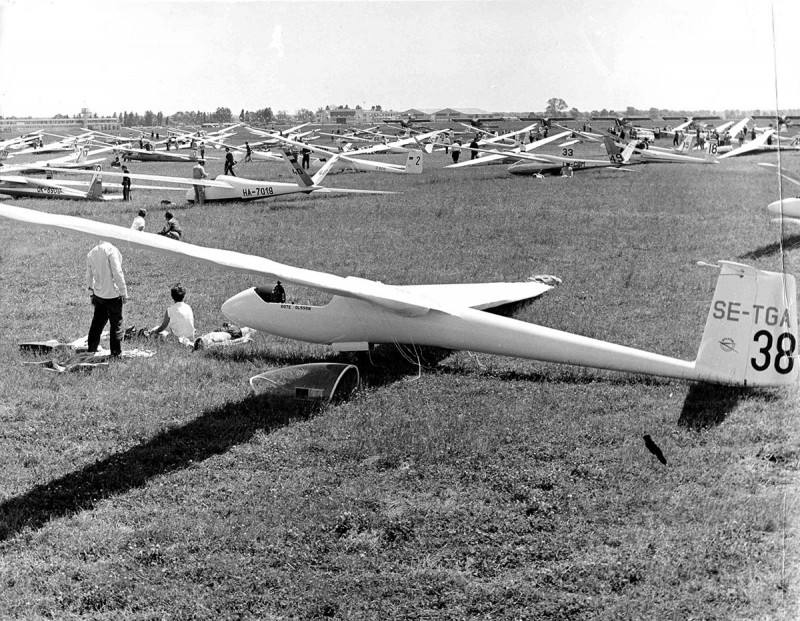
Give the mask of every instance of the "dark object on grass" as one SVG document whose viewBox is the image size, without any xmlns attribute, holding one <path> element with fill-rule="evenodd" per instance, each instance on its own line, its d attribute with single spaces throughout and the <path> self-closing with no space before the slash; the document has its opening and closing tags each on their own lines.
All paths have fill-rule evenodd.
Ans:
<svg viewBox="0 0 800 621">
<path fill-rule="evenodd" d="M 662 464 L 666 465 L 667 461 L 663 454 L 661 450 L 655 443 L 652 439 L 650 435 L 644 435 L 643 437 L 645 444 L 647 448 Z"/>
<path fill-rule="evenodd" d="M 173 205 L 176 204 L 171 201 L 172 200 L 165 199 L 164 199 L 160 201 L 160 204 L 166 206 Z"/>
</svg>

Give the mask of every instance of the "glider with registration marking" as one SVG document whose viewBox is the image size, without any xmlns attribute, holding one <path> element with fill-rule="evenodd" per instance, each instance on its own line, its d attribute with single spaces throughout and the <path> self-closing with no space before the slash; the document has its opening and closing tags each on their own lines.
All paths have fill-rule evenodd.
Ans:
<svg viewBox="0 0 800 621">
<path fill-rule="evenodd" d="M 445 168 L 460 168 L 490 164 L 510 163 L 514 161 L 514 155 L 521 153 L 527 153 L 542 146 L 549 144 L 562 139 L 570 135 L 570 131 L 565 131 L 539 140 L 518 146 L 506 152 L 496 152 L 477 157 L 477 158 L 445 166 Z M 481 150 L 468 146 L 461 145 L 461 149 L 469 151 L 474 150 Z"/>
<path fill-rule="evenodd" d="M 193 245 L 162 236 L 71 216 L 51 214 L 0 203 L 0 217 L 115 242 L 126 247 L 146 248 L 266 279 L 317 289 L 334 297 L 325 307 L 272 302 L 272 287 L 252 287 L 225 301 L 221 312 L 237 324 L 286 338 L 328 345 L 343 351 L 367 350 L 372 344 L 403 344 L 442 347 L 609 370 L 739 386 L 782 386 L 796 384 L 797 311 L 795 278 L 791 275 L 763 271 L 738 263 L 720 262 L 720 273 L 696 360 L 686 361 L 485 312 L 482 308 L 538 297 L 558 281 L 546 278 L 533 282 L 396 286 L 356 277 L 346 277 L 284 265 L 262 257 Z"/>
<path fill-rule="evenodd" d="M 97 173 L 85 191 L 68 182 L 58 182 L 15 175 L 0 174 L 0 194 L 6 195 L 18 198 L 40 198 L 102 201 L 107 200 L 121 199 L 123 196 L 107 195 L 103 194 L 101 179 Z"/>
<path fill-rule="evenodd" d="M 186 201 L 195 202 L 194 185 L 205 187 L 204 196 L 206 202 L 217 201 L 251 201 L 298 193 L 309 194 L 337 193 L 394 194 L 395 192 L 324 187 L 319 185 L 330 170 L 336 163 L 338 156 L 334 156 L 321 170 L 311 177 L 300 167 L 295 155 L 286 153 L 284 158 L 292 167 L 293 172 L 297 177 L 297 183 L 261 181 L 226 175 L 219 175 L 213 180 L 205 180 L 177 177 L 110 171 L 102 173 L 112 177 L 122 177 L 126 176 L 135 179 L 190 186 L 186 193 Z M 98 200 L 112 200 L 108 197 L 96 198 L 97 192 L 92 196 L 63 196 L 64 192 L 53 198 L 94 198 Z M 51 169 L 55 172 L 78 172 L 69 170 Z M 141 189 L 156 189 L 155 187 L 141 186 Z M 4 190 L 0 186 L 0 193 Z"/>
<path fill-rule="evenodd" d="M 231 186 L 223 182 L 207 180 L 198 180 L 175 177 L 108 171 L 103 172 L 98 168 L 93 171 L 62 168 L 40 167 L 40 169 L 56 173 L 63 173 L 92 175 L 91 181 L 87 183 L 78 181 L 58 180 L 59 181 L 37 179 L 21 176 L 0 174 L 0 194 L 18 197 L 103 201 L 119 200 L 123 198 L 122 194 L 114 194 L 104 193 L 103 176 L 141 180 L 188 186 L 201 185 L 208 187 L 230 188 Z M 154 190 L 184 190 L 182 188 L 148 185 L 132 185 L 131 189 Z M 87 189 L 80 188 L 87 185 Z"/>
<path fill-rule="evenodd" d="M 604 145 L 610 162 L 620 162 L 622 158 L 622 153 L 630 144 L 634 145 L 633 153 L 630 157 L 630 163 L 685 163 L 714 164 L 718 163 L 715 158 L 713 153 L 707 152 L 704 158 L 695 157 L 665 150 L 648 148 L 640 148 L 641 143 L 638 141 L 632 141 L 626 144 L 621 144 L 614 140 L 609 136 L 604 136 Z"/>
<path fill-rule="evenodd" d="M 361 194 L 395 194 L 396 192 L 325 187 L 320 185 L 323 179 L 338 162 L 338 155 L 333 155 L 318 172 L 311 176 L 298 163 L 296 154 L 283 150 L 284 158 L 289 164 L 296 178 L 296 183 L 276 182 L 254 180 L 225 175 L 218 175 L 215 180 L 229 187 L 208 187 L 205 192 L 205 201 L 247 201 L 267 199 L 290 194 L 356 193 Z M 195 199 L 194 190 L 189 189 L 186 195 L 186 200 L 192 203 Z"/>
<path fill-rule="evenodd" d="M 630 143 L 621 153 L 619 160 L 603 160 L 581 159 L 574 157 L 574 150 L 569 147 L 562 147 L 562 156 L 546 154 L 516 154 L 511 156 L 518 160 L 507 169 L 509 173 L 517 175 L 552 174 L 557 175 L 562 173 L 564 166 L 569 166 L 573 171 L 586 170 L 594 170 L 602 168 L 612 168 L 616 169 L 630 164 L 630 158 L 634 150 L 634 144 Z"/>
</svg>

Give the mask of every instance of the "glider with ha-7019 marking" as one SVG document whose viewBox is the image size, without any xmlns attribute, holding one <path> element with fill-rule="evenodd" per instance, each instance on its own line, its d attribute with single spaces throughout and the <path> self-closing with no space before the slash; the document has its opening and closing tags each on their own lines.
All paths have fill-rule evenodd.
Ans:
<svg viewBox="0 0 800 621">
<path fill-rule="evenodd" d="M 226 185 L 228 187 L 212 187 L 205 189 L 205 201 L 248 201 L 266 199 L 292 194 L 354 193 L 363 194 L 394 194 L 395 192 L 372 190 L 337 188 L 331 188 L 320 185 L 323 179 L 338 162 L 338 154 L 330 158 L 320 170 L 311 177 L 298 163 L 296 154 L 283 150 L 284 158 L 292 168 L 297 183 L 262 181 L 224 175 L 217 176 L 216 181 Z M 193 190 L 188 190 L 186 197 L 187 201 L 193 202 L 195 198 Z"/>
<path fill-rule="evenodd" d="M 394 194 L 395 192 L 324 187 L 320 184 L 329 171 L 336 163 L 338 156 L 334 156 L 321 170 L 311 177 L 300 166 L 294 154 L 285 153 L 285 159 L 290 165 L 297 179 L 297 183 L 263 181 L 225 175 L 219 175 L 213 180 L 176 177 L 107 171 L 101 173 L 113 177 L 122 177 L 188 186 L 186 200 L 193 203 L 195 199 L 194 185 L 203 186 L 205 201 L 249 201 L 272 198 L 292 194 L 352 193 L 369 194 Z M 42 194 L 49 193 L 54 198 L 80 198 L 92 200 L 112 200 L 117 197 L 103 196 L 101 181 L 93 179 L 89 193 L 68 189 L 63 182 L 46 182 L 51 185 L 51 190 L 41 190 Z M 21 178 L 8 188 L 0 184 L 0 192 L 20 196 L 32 196 L 37 194 L 24 189 L 34 187 L 32 180 L 27 179 L 27 184 L 20 183 Z M 78 173 L 79 171 L 55 168 L 53 172 Z M 156 189 L 155 187 L 143 185 L 139 189 Z M 99 171 L 84 173 L 99 176 Z"/>
<path fill-rule="evenodd" d="M 795 278 L 791 275 L 764 271 L 736 263 L 720 262 L 720 272 L 696 360 L 686 361 L 509 318 L 481 310 L 540 296 L 558 281 L 545 278 L 531 282 L 394 286 L 363 278 L 346 277 L 284 265 L 262 257 L 188 244 L 157 235 L 80 218 L 0 204 L 0 217 L 111 241 L 122 245 L 153 250 L 269 280 L 308 287 L 334 296 L 324 307 L 272 301 L 272 287 L 252 287 L 225 301 L 221 311 L 236 324 L 290 339 L 329 345 L 340 351 L 365 351 L 374 344 L 403 344 L 456 349 L 616 371 L 738 386 L 785 386 L 797 383 L 797 322 Z"/>
<path fill-rule="evenodd" d="M 42 179 L 0 173 L 0 193 L 14 197 L 101 201 L 122 200 L 123 194 L 106 193 L 102 181 L 103 175 L 111 177 L 128 177 L 132 179 L 153 181 L 187 186 L 200 185 L 207 187 L 230 187 L 223 183 L 209 180 L 200 180 L 112 171 L 102 171 L 98 169 L 93 171 L 62 168 L 40 167 L 48 172 L 92 175 L 92 179 L 88 183 L 79 181 Z M 154 190 L 183 190 L 178 187 L 147 185 L 132 185 L 131 189 Z"/>
</svg>

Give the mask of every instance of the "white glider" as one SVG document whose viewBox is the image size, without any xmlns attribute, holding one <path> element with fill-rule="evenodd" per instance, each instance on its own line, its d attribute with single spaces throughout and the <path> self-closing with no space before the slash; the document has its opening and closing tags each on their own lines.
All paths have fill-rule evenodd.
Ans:
<svg viewBox="0 0 800 621">
<path fill-rule="evenodd" d="M 738 263 L 720 262 L 720 273 L 696 361 L 685 361 L 484 312 L 479 307 L 535 297 L 550 288 L 552 282 L 506 283 L 456 285 L 395 286 L 355 277 L 345 277 L 289 266 L 261 257 L 230 251 L 196 246 L 161 236 L 70 216 L 50 214 L 0 203 L 0 217 L 190 258 L 227 269 L 319 290 L 335 296 L 323 307 L 272 302 L 271 288 L 253 287 L 225 301 L 221 311 L 235 323 L 287 338 L 330 345 L 339 350 L 364 350 L 372 344 L 404 343 L 466 350 L 618 371 L 741 386 L 784 386 L 796 383 L 797 316 L 795 279 L 792 275 L 762 271 Z"/>
<path fill-rule="evenodd" d="M 772 220 L 773 223 L 786 223 L 794 225 L 800 225 L 800 198 L 793 197 L 778 200 L 768 204 L 767 211 L 777 217 Z M 800 180 L 774 164 L 768 163 L 759 163 L 759 166 L 772 169 L 777 169 L 776 171 L 779 176 L 796 185 L 800 186 Z"/>
<path fill-rule="evenodd" d="M 445 168 L 461 168 L 495 163 L 496 164 L 513 162 L 515 154 L 527 153 L 542 146 L 555 142 L 570 135 L 572 132 L 566 131 L 536 141 L 521 145 L 506 152 L 496 152 L 472 159 L 445 166 Z M 468 151 L 479 150 L 469 146 L 462 146 L 461 148 Z"/>
</svg>

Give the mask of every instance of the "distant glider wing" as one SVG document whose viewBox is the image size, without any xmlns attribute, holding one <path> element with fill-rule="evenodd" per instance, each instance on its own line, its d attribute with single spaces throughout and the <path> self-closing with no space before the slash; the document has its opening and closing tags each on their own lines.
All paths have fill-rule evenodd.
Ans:
<svg viewBox="0 0 800 621">
<path fill-rule="evenodd" d="M 787 171 L 785 169 L 781 168 L 774 164 L 762 162 L 757 165 L 767 168 L 777 169 L 776 174 L 790 182 L 800 186 L 800 179 L 793 176 Z"/>
<path fill-rule="evenodd" d="M 127 173 L 109 170 L 98 171 L 86 170 L 78 170 L 66 168 L 58 168 L 42 166 L 28 166 L 29 169 L 39 169 L 54 172 L 62 172 L 72 174 L 86 174 L 90 175 L 99 174 L 110 177 L 122 177 L 127 176 L 132 179 L 153 181 L 186 185 L 200 185 L 208 187 L 217 187 L 229 189 L 233 186 L 223 181 L 204 179 L 206 180 L 178 177 L 174 177 L 136 173 Z"/>
<path fill-rule="evenodd" d="M 774 134 L 774 130 L 767 130 L 755 139 L 739 147 L 721 155 L 720 155 L 718 159 L 725 159 L 727 158 L 745 154 L 759 149 L 766 145 L 768 139 Z"/>
</svg>

